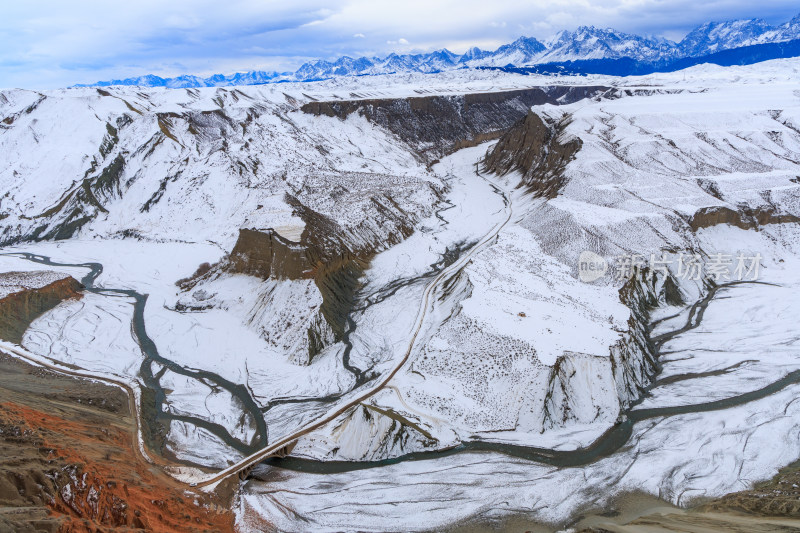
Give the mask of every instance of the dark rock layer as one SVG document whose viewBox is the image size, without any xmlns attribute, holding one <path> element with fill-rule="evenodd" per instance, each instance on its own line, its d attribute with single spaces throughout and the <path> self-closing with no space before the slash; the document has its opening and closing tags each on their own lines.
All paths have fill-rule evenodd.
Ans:
<svg viewBox="0 0 800 533">
<path fill-rule="evenodd" d="M 608 87 L 596 86 L 572 87 L 555 86 L 519 90 L 461 95 L 413 97 L 409 98 L 309 102 L 301 107 L 303 111 L 311 114 L 345 118 L 354 113 L 360 113 L 369 120 L 389 130 L 413 147 L 424 160 L 429 163 L 456 150 L 498 138 L 509 128 L 526 116 L 532 106 L 546 104 L 565 104 L 601 95 L 609 91 Z"/>
</svg>

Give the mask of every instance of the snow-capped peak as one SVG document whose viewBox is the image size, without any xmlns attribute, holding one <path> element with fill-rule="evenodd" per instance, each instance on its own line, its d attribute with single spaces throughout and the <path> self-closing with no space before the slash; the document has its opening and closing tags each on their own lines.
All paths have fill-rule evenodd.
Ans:
<svg viewBox="0 0 800 533">
<path fill-rule="evenodd" d="M 751 19 L 720 22 L 708 22 L 692 30 L 679 44 L 679 49 L 685 56 L 698 56 L 722 50 L 755 44 L 771 40 L 769 35 L 775 29 L 762 19 Z"/>
<path fill-rule="evenodd" d="M 675 44 L 664 39 L 653 39 L 625 33 L 610 29 L 602 29 L 591 26 L 582 26 L 573 32 L 561 32 L 549 44 L 549 50 L 542 58 L 542 62 L 549 61 L 564 61 L 588 59 L 614 59 L 626 57 L 631 59 L 649 61 L 671 57 Z"/>
</svg>

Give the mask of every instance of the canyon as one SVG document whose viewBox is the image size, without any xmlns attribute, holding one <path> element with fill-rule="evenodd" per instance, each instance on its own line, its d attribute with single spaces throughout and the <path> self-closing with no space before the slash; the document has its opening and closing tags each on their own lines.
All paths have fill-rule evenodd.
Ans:
<svg viewBox="0 0 800 533">
<path fill-rule="evenodd" d="M 793 324 L 800 262 L 800 103 L 796 87 L 797 59 L 783 59 L 743 67 L 696 66 L 683 73 L 624 78 L 527 76 L 487 70 L 231 88 L 167 89 L 116 87 L 0 92 L 0 187 L 0 292 L 2 438 L 9 459 L 2 468 L 2 519 L 18 528 L 75 531 L 128 528 L 162 531 L 417 531 L 520 527 L 533 531 L 709 528 L 798 527 L 791 467 L 800 456 L 795 398 L 800 382 L 800 348 Z M 588 250 L 608 267 L 592 283 L 579 279 L 579 256 Z M 707 270 L 688 276 L 684 257 L 700 258 Z M 737 273 L 737 257 L 757 261 Z M 727 275 L 709 267 L 726 257 Z M 625 258 L 640 258 L 639 268 L 626 269 Z"/>
</svg>

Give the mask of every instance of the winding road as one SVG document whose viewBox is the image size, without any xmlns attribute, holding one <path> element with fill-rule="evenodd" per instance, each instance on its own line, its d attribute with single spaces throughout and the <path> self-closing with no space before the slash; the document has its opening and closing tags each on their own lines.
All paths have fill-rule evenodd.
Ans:
<svg viewBox="0 0 800 533">
<path fill-rule="evenodd" d="M 496 225 L 475 245 L 467 252 L 441 271 L 425 288 L 412 330 L 413 333 L 403 356 L 388 373 L 381 377 L 375 385 L 316 420 L 309 423 L 261 450 L 245 458 L 205 480 L 191 484 L 197 487 L 211 487 L 230 477 L 235 476 L 268 458 L 277 455 L 282 455 L 282 451 L 289 449 L 299 438 L 325 426 L 350 409 L 360 404 L 382 390 L 405 365 L 413 351 L 431 305 L 431 296 L 441 285 L 466 266 L 474 257 L 494 240 L 502 229 L 508 224 L 513 215 L 513 208 L 509 193 L 498 190 L 505 200 L 506 218 Z"/>
<path fill-rule="evenodd" d="M 800 383 L 800 370 L 794 371 L 763 388 L 726 399 L 690 405 L 641 409 L 636 402 L 624 412 L 619 421 L 588 447 L 565 451 L 478 440 L 464 442 L 455 447 L 443 450 L 416 452 L 385 460 L 360 462 L 346 461 L 320 461 L 290 457 L 282 459 L 300 438 L 329 424 L 350 409 L 357 406 L 384 389 L 405 365 L 413 352 L 432 306 L 432 298 L 436 290 L 457 274 L 479 253 L 489 245 L 512 219 L 513 207 L 509 193 L 495 187 L 496 192 L 504 197 L 506 216 L 479 241 L 450 264 L 442 268 L 425 287 L 411 332 L 411 336 L 402 357 L 367 390 L 352 393 L 353 397 L 334 407 L 323 415 L 274 442 L 264 446 L 227 468 L 190 485 L 199 488 L 213 488 L 222 481 L 248 471 L 252 467 L 273 457 L 282 457 L 275 465 L 291 470 L 320 473 L 334 473 L 380 467 L 401 462 L 434 459 L 465 452 L 493 452 L 551 465 L 564 467 L 585 465 L 617 451 L 629 441 L 635 424 L 648 419 L 724 409 L 747 403 L 770 395 L 790 385 Z M 120 379 L 56 365 L 13 344 L 0 341 L 0 348 L 36 364 L 67 375 L 101 381 L 125 390 L 129 397 L 131 412 L 135 414 L 139 445 L 137 450 L 145 460 L 158 465 L 146 452 L 142 432 L 140 393 L 135 386 Z M 137 312 L 134 318 L 134 330 L 138 321 L 141 331 L 136 334 L 148 358 L 163 364 L 158 358 L 154 343 L 145 334 L 143 312 L 146 296 L 127 290 L 93 288 L 93 282 L 102 270 L 100 263 L 69 264 L 55 263 L 42 256 L 26 253 L 25 258 L 44 264 L 90 268 L 90 272 L 81 282 L 94 292 L 108 292 L 125 294 L 136 299 Z M 733 282 L 711 287 L 702 299 L 691 305 L 685 323 L 673 331 L 652 338 L 657 354 L 667 341 L 700 325 L 706 308 L 719 291 L 731 288 L 744 282 Z M 223 386 L 233 392 L 237 385 L 225 382 Z M 145 379 L 146 386 L 152 385 Z M 652 386 L 660 385 L 657 380 Z"/>
<path fill-rule="evenodd" d="M 450 264 L 444 267 L 425 287 L 412 330 L 412 335 L 403 356 L 388 373 L 380 377 L 377 383 L 319 418 L 253 453 L 236 463 L 204 480 L 190 484 L 195 487 L 213 487 L 225 479 L 236 476 L 269 457 L 284 455 L 299 438 L 328 424 L 348 410 L 360 404 L 382 390 L 405 365 L 413 351 L 431 306 L 431 297 L 439 287 L 462 269 L 481 251 L 492 242 L 512 218 L 513 210 L 510 195 L 492 183 L 494 190 L 503 197 L 506 214 L 505 218 L 491 229 L 486 235 Z M 84 267 L 91 271 L 80 281 L 90 292 L 122 294 L 135 299 L 133 326 L 140 345 L 146 357 L 140 369 L 145 385 L 155 390 L 157 405 L 163 404 L 163 392 L 149 365 L 154 361 L 174 371 L 187 375 L 194 372 L 183 368 L 160 356 L 154 342 L 147 334 L 144 325 L 144 306 L 148 297 L 132 290 L 96 288 L 93 284 L 102 271 L 102 264 L 93 262 L 76 264 L 58 263 L 42 255 L 27 253 L 10 253 L 31 261 L 50 266 Z M 33 363 L 70 376 L 100 381 L 125 390 L 129 397 L 131 413 L 135 413 L 140 453 L 145 460 L 157 464 L 146 452 L 143 437 L 143 423 L 141 413 L 140 393 L 130 384 L 107 375 L 75 369 L 66 369 L 13 344 L 0 341 L 0 348 Z M 210 378 L 242 400 L 246 410 L 253 412 L 259 409 L 248 393 L 246 400 L 240 397 L 239 385 L 233 384 L 214 374 L 206 373 L 201 377 Z M 216 434 L 233 447 L 243 452 L 246 448 L 239 443 L 232 442 L 224 428 L 208 427 L 210 423 L 192 419 L 191 424 L 195 422 Z M 253 417 L 260 422 L 257 434 L 266 440 L 266 429 L 263 417 Z"/>
</svg>

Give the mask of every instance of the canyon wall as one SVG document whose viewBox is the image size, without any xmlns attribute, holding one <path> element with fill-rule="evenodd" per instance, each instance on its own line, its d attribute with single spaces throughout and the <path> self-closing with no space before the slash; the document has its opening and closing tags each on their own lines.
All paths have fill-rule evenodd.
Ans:
<svg viewBox="0 0 800 533">
<path fill-rule="evenodd" d="M 456 150 L 499 138 L 510 128 L 527 116 L 532 106 L 545 104 L 560 105 L 603 95 L 612 90 L 607 87 L 598 86 L 568 87 L 564 86 L 547 86 L 539 88 L 458 95 L 424 96 L 416 97 L 310 102 L 302 106 L 303 111 L 317 115 L 336 117 L 343 119 L 354 113 L 360 114 L 376 124 L 390 131 L 414 148 L 426 163 L 431 163 Z"/>
</svg>

